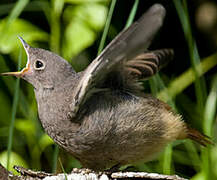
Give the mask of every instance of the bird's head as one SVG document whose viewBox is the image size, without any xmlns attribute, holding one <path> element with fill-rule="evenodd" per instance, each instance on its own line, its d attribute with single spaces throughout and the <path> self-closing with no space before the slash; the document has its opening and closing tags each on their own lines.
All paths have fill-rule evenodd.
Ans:
<svg viewBox="0 0 217 180">
<path fill-rule="evenodd" d="M 27 56 L 27 63 L 25 68 L 24 68 L 19 72 L 11 72 L 1 73 L 0 75 L 7 76 L 12 76 L 19 77 L 25 80 L 33 85 L 35 89 L 44 88 L 54 88 L 58 85 L 62 83 L 66 78 L 74 73 L 75 73 L 70 64 L 65 60 L 56 54 L 46 50 L 38 48 L 34 48 L 30 46 L 20 37 L 19 38 L 26 52 Z"/>
</svg>

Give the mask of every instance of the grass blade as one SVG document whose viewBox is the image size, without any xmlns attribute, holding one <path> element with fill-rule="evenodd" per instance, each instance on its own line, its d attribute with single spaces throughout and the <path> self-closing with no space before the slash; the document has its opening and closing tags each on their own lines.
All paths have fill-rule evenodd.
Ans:
<svg viewBox="0 0 217 180">
<path fill-rule="evenodd" d="M 132 8 L 129 16 L 127 22 L 125 26 L 125 30 L 127 28 L 132 24 L 135 17 L 136 12 L 138 7 L 139 1 L 140 0 L 135 0 L 134 4 Z"/>
<path fill-rule="evenodd" d="M 65 180 L 67 180 L 67 173 L 66 173 L 61 160 L 59 157 L 58 161 L 59 159 L 59 163 L 65 178 Z"/>
<path fill-rule="evenodd" d="M 50 42 L 50 47 L 51 51 L 56 52 L 54 53 L 60 54 L 60 43 L 61 27 L 60 20 L 61 14 L 64 6 L 64 2 L 63 0 L 59 0 L 57 1 L 53 0 L 51 1 L 52 3 L 51 16 L 50 29 L 51 27 Z"/>
<path fill-rule="evenodd" d="M 21 13 L 25 7 L 29 2 L 29 0 L 19 0 L 14 7 L 10 13 L 8 19 L 7 23 L 8 25 L 13 22 L 13 20 L 17 18 Z"/>
<path fill-rule="evenodd" d="M 190 141 L 186 141 L 185 146 L 186 149 L 189 155 L 189 157 L 191 160 L 191 162 L 195 170 L 199 172 L 200 170 L 201 160 L 196 148 L 195 147 L 195 146 L 192 141 L 188 140 Z"/>
<path fill-rule="evenodd" d="M 172 153 L 173 149 L 172 148 L 172 144 L 171 144 L 167 145 L 167 146 L 164 152 L 163 163 L 163 174 L 171 174 L 172 172 Z"/>
<path fill-rule="evenodd" d="M 14 97 L 12 107 L 12 112 L 11 121 L 9 129 L 8 145 L 7 150 L 8 151 L 7 158 L 7 169 L 9 168 L 10 160 L 10 156 L 12 148 L 13 140 L 14 124 L 17 110 L 17 106 L 19 98 L 19 90 L 20 82 L 20 78 L 17 78 L 16 81 L 15 86 Z M 18 72 L 20 69 L 22 57 L 22 51 L 20 47 L 20 51 L 18 61 Z"/>
<path fill-rule="evenodd" d="M 190 68 L 190 69 L 186 71 L 174 80 L 168 85 L 167 91 L 166 93 L 166 89 L 163 90 L 158 93 L 157 97 L 162 100 L 165 101 L 169 100 L 168 99 L 168 95 L 167 92 L 168 92 L 170 97 L 173 98 L 180 93 L 195 81 L 196 77 L 195 72 L 194 74 L 193 68 Z M 211 69 L 217 65 L 217 53 L 214 54 L 202 60 L 200 66 L 201 66 L 201 70 L 199 74 L 197 75 L 201 76 Z"/>
<path fill-rule="evenodd" d="M 99 55 L 102 50 L 103 50 L 105 43 L 105 42 L 108 32 L 111 20 L 115 6 L 117 0 L 112 0 L 109 11 L 105 26 L 102 37 L 100 43 L 98 50 L 97 56 L 98 55 Z"/>
<path fill-rule="evenodd" d="M 202 112 L 203 112 L 206 96 L 206 94 L 205 81 L 203 77 L 199 78 L 199 74 L 201 74 L 201 67 L 199 66 L 200 60 L 199 54 L 197 48 L 195 40 L 194 41 L 191 29 L 189 17 L 188 13 L 187 2 L 186 0 L 183 1 L 183 5 L 180 0 L 173 0 L 174 4 L 181 22 L 181 23 L 185 36 L 189 50 L 191 65 L 193 69 L 193 71 L 196 77 L 195 82 L 195 92 L 197 100 L 198 107 L 201 113 Z"/>
<path fill-rule="evenodd" d="M 217 106 L 217 75 L 216 75 L 213 81 L 211 90 L 208 96 L 205 107 L 204 118 L 203 125 L 204 133 L 209 136 L 212 136 L 213 124 L 213 123 L 215 119 L 216 112 Z"/>
<path fill-rule="evenodd" d="M 207 98 L 206 104 L 205 107 L 203 122 L 203 129 L 205 134 L 211 137 L 213 137 L 213 129 L 216 115 L 217 99 L 217 75 L 215 75 L 215 77 L 213 81 L 211 90 Z M 212 168 L 213 170 L 215 166 L 216 165 L 212 164 L 210 153 L 211 155 L 211 147 L 209 147 L 205 149 L 202 149 L 202 171 L 205 173 L 203 173 L 206 179 L 216 179 L 213 177 Z"/>
<path fill-rule="evenodd" d="M 59 153 L 59 149 L 58 145 L 55 144 L 53 156 L 53 162 L 52 160 L 53 164 L 52 169 L 52 173 L 56 173 L 58 158 Z"/>
</svg>

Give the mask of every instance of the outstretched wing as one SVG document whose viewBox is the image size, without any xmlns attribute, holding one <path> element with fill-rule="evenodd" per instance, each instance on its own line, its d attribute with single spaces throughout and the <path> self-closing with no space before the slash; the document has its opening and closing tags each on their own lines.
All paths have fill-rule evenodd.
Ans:
<svg viewBox="0 0 217 180">
<path fill-rule="evenodd" d="M 159 4 L 155 4 L 137 21 L 131 25 L 128 29 L 122 31 L 103 51 L 85 70 L 73 95 L 75 100 L 71 104 L 73 108 L 72 116 L 75 117 L 80 107 L 85 101 L 94 91 L 94 87 L 103 82 L 106 78 L 110 72 L 115 71 L 116 67 L 124 66 L 124 64 L 130 60 L 134 59 L 137 55 L 141 54 L 147 49 L 158 30 L 162 26 L 165 15 L 165 10 L 163 6 Z"/>
</svg>

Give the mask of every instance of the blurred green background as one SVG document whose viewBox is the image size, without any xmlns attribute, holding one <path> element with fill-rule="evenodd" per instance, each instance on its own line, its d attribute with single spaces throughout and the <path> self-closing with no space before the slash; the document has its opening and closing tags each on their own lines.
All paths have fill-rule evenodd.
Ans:
<svg viewBox="0 0 217 180">
<path fill-rule="evenodd" d="M 167 102 L 178 112 L 182 115 L 185 121 L 195 128 L 212 138 L 215 143 L 217 139 L 216 105 L 217 99 L 217 73 L 216 69 L 217 59 L 217 2 L 209 0 L 155 0 L 151 1 L 147 0 L 71 0 L 21 0 L 17 1 L 9 0 L 1 0 L 0 5 L 0 72 L 15 71 L 24 67 L 26 63 L 26 55 L 16 35 L 22 36 L 31 46 L 45 48 L 57 53 L 70 62 L 76 71 L 81 71 L 96 57 L 101 48 L 110 42 L 125 26 L 130 24 L 134 18 L 138 19 L 151 5 L 157 2 L 163 4 L 167 10 L 167 14 L 164 25 L 149 49 L 166 48 L 173 48 L 175 52 L 175 59 L 157 75 L 144 83 L 145 92 L 150 93 Z M 78 161 L 56 146 L 53 142 L 44 132 L 38 120 L 36 103 L 32 87 L 24 81 L 10 77 L 0 77 L 0 163 L 11 170 L 14 164 L 37 170 L 42 170 L 48 172 L 69 172 L 74 167 L 81 167 Z M 167 174 L 175 174 L 196 180 L 208 180 L 217 179 L 217 144 L 205 148 L 188 140 L 171 143 L 155 161 L 133 167 L 129 170 L 155 172 Z M 108 35 L 104 30 L 105 22 L 111 17 L 111 23 L 108 30 Z M 102 38 L 103 30 L 105 33 L 106 41 Z"/>
</svg>

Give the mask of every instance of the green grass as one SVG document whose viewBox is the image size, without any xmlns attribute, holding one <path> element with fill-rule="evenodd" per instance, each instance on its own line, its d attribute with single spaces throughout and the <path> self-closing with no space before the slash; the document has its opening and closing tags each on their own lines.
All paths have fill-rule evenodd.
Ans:
<svg viewBox="0 0 217 180">
<path fill-rule="evenodd" d="M 8 146 L 7 150 L 8 152 L 7 161 L 7 169 L 9 169 L 10 159 L 10 155 L 12 148 L 13 139 L 14 131 L 14 125 L 17 109 L 18 102 L 19 98 L 20 79 L 18 79 L 20 78 L 16 79 L 16 83 L 14 89 L 15 89 L 13 102 L 12 107 L 12 112 L 10 125 L 9 130 Z M 20 49 L 20 53 L 18 63 L 18 72 L 20 69 L 22 57 L 22 52 Z"/>
<path fill-rule="evenodd" d="M 97 39 L 99 39 L 99 34 L 103 31 L 100 43 L 98 49 L 98 54 L 104 49 L 106 37 L 117 32 L 113 23 L 113 12 L 118 11 L 116 8 L 119 1 L 115 0 L 109 1 L 104 0 L 97 2 L 88 2 L 62 1 L 45 1 L 41 2 L 21 0 L 16 3 L 7 5 L 0 3 L 0 22 L 0 51 L 2 55 L 0 57 L 0 71 L 3 72 L 10 70 L 18 65 L 18 70 L 22 66 L 21 59 L 23 59 L 23 51 L 20 50 L 16 36 L 21 35 L 32 45 L 37 47 L 44 46 L 52 51 L 64 56 L 72 58 L 81 52 L 90 53 L 86 48 L 92 46 Z M 78 162 L 73 159 L 58 148 L 48 136 L 43 133 L 37 117 L 37 109 L 32 87 L 25 83 L 20 83 L 20 79 L 1 77 L 0 85 L 0 143 L 0 163 L 4 163 L 6 158 L 6 165 L 10 170 L 12 164 L 22 165 L 26 164 L 28 168 L 56 172 L 62 171 L 70 172 L 71 168 L 80 166 Z M 178 112 L 184 113 L 184 117 L 187 117 L 190 124 L 196 125 L 215 141 L 217 137 L 216 128 L 217 73 L 205 75 L 208 71 L 217 65 L 217 52 L 202 59 L 200 57 L 190 20 L 188 4 L 186 0 L 173 0 L 173 4 L 179 18 L 188 50 L 189 56 L 189 67 L 180 74 L 172 79 L 166 80 L 167 75 L 163 73 L 164 79 L 159 73 L 149 80 L 149 86 L 153 95 L 166 102 Z M 188 178 L 188 172 L 184 170 L 189 168 L 194 171 L 194 175 L 193 180 L 208 179 L 217 179 L 216 166 L 217 168 L 217 145 L 206 148 L 201 147 L 190 141 L 187 140 L 170 144 L 159 157 L 156 161 L 150 163 L 138 165 L 135 169 L 168 174 L 178 174 Z M 28 21 L 23 12 L 38 12 L 42 13 L 48 22 L 50 32 L 46 32 L 43 28 Z M 130 12 L 131 13 L 123 15 L 129 18 L 124 22 L 120 22 L 123 27 L 128 28 L 133 21 L 142 1 L 135 0 Z M 76 63 L 81 64 L 75 69 L 81 69 L 90 61 L 86 60 Z M 185 89 L 190 88 L 195 95 L 195 99 L 189 96 Z M 57 163 L 60 156 L 63 163 Z M 183 104 L 185 107 L 185 111 L 179 106 Z M 40 3 L 41 7 L 34 5 Z M 84 58 L 88 59 L 89 55 Z M 23 15 L 21 20 L 20 15 Z"/>
<path fill-rule="evenodd" d="M 108 15 L 106 21 L 104 29 L 101 40 L 99 46 L 97 55 L 98 53 L 98 56 L 103 49 L 105 44 L 106 37 L 108 33 L 109 28 L 112 16 L 115 6 L 116 2 L 116 0 L 112 0 L 111 3 Z"/>
<path fill-rule="evenodd" d="M 19 97 L 20 79 L 16 79 L 16 81 L 14 89 L 15 89 L 14 93 L 14 97 L 12 107 L 11 120 L 9 128 L 8 144 L 7 151 L 8 152 L 7 157 L 7 169 L 9 169 L 10 160 L 10 156 L 12 149 L 13 138 L 14 132 L 14 125 L 17 109 L 17 108 Z M 8 17 L 6 25 L 4 30 L 3 31 L 3 32 L 7 30 L 5 29 L 8 28 L 13 21 L 15 19 L 18 17 L 28 2 L 28 0 L 20 0 L 22 1 L 18 1 L 10 13 Z M 22 58 L 22 52 L 20 47 L 18 62 L 18 71 L 20 70 Z"/>
<path fill-rule="evenodd" d="M 134 4 L 131 10 L 130 14 L 126 23 L 125 28 L 127 28 L 133 23 L 136 13 L 139 3 L 139 0 L 135 0 Z"/>
</svg>

